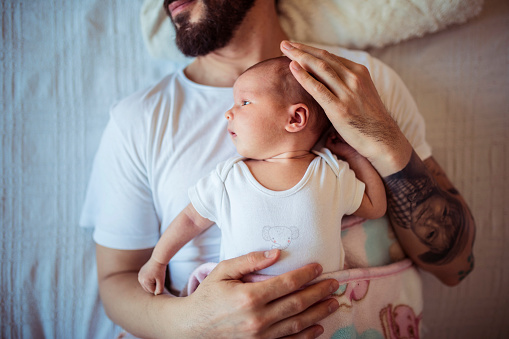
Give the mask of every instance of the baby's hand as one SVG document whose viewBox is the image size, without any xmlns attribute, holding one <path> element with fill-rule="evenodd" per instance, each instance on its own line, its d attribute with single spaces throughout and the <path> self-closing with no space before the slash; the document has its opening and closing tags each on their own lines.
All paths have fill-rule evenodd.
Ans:
<svg viewBox="0 0 509 339">
<path fill-rule="evenodd" d="M 339 158 L 341 158 L 347 161 L 352 158 L 360 155 L 354 148 L 347 144 L 337 131 L 332 131 L 329 135 L 326 142 L 325 147 L 326 147 Z"/>
<path fill-rule="evenodd" d="M 166 269 L 166 265 L 158 262 L 152 258 L 146 263 L 145 263 L 140 270 L 138 276 L 138 280 L 141 285 L 145 291 L 157 295 L 162 293 L 164 289 L 164 285 Z"/>
</svg>

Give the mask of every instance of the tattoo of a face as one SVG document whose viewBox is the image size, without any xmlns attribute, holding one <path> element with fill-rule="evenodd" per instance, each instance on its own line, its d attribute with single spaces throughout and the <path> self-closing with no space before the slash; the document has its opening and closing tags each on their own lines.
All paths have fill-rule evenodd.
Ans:
<svg viewBox="0 0 509 339">
<path fill-rule="evenodd" d="M 441 189 L 434 178 L 414 151 L 410 160 L 404 169 L 399 172 L 384 178 L 388 196 L 388 205 L 389 215 L 394 226 L 411 230 L 429 250 L 419 255 L 419 259 L 428 264 L 442 265 L 451 261 L 465 248 L 468 238 L 463 234 L 466 228 L 465 207 L 455 196 L 457 192 L 454 188 L 446 190 Z"/>
</svg>

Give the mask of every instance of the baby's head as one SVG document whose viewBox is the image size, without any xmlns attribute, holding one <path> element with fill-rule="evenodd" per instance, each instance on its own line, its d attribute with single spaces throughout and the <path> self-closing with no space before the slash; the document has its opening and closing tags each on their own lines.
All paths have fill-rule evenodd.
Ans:
<svg viewBox="0 0 509 339">
<path fill-rule="evenodd" d="M 229 122 L 229 130 L 238 151 L 241 155 L 251 158 L 263 158 L 267 152 L 262 151 L 271 144 L 273 148 L 280 144 L 288 144 L 289 139 L 305 141 L 305 147 L 311 149 L 323 133 L 332 125 L 322 108 L 316 101 L 298 82 L 294 77 L 289 68 L 291 60 L 283 56 L 261 62 L 251 67 L 241 74 L 234 85 L 234 106 L 225 115 Z M 250 150 L 256 152 L 248 152 L 246 146 L 249 146 Z"/>
<path fill-rule="evenodd" d="M 267 90 L 271 90 L 277 100 L 288 105 L 294 105 L 300 103 L 305 104 L 310 111 L 308 124 L 316 134 L 317 138 L 331 126 L 331 124 L 323 109 L 318 103 L 300 84 L 295 78 L 291 72 L 289 66 L 291 61 L 287 56 L 282 56 L 263 61 L 248 68 L 244 73 L 255 71 L 261 72 L 265 78 Z"/>
</svg>

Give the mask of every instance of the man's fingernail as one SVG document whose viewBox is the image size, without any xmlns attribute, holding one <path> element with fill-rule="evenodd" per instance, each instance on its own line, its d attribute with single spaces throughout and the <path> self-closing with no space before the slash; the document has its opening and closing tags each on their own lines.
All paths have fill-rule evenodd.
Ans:
<svg viewBox="0 0 509 339">
<path fill-rule="evenodd" d="M 321 265 L 317 265 L 315 269 L 315 272 L 317 276 L 321 274 L 323 270 L 322 266 Z"/>
<path fill-rule="evenodd" d="M 273 249 L 274 250 L 266 251 L 264 253 L 265 258 L 274 258 L 277 252 L 277 250 Z"/>
<path fill-rule="evenodd" d="M 332 293 L 336 292 L 339 288 L 339 282 L 336 280 L 335 280 L 331 282 L 330 287 L 330 293 Z"/>
<path fill-rule="evenodd" d="M 290 64 L 290 65 L 293 69 L 298 71 L 302 69 L 302 68 L 298 62 L 296 61 L 292 61 Z"/>
<path fill-rule="evenodd" d="M 285 40 L 285 41 L 282 42 L 282 47 L 287 50 L 290 50 L 294 48 L 294 47 L 290 42 Z"/>
<path fill-rule="evenodd" d="M 323 327 L 319 326 L 321 327 L 316 328 L 314 334 L 315 334 L 315 338 L 316 338 L 323 334 L 324 332 L 324 331 Z"/>
<path fill-rule="evenodd" d="M 333 313 L 334 312 L 339 308 L 339 304 L 335 300 L 331 300 L 329 303 L 328 309 L 329 313 Z"/>
</svg>

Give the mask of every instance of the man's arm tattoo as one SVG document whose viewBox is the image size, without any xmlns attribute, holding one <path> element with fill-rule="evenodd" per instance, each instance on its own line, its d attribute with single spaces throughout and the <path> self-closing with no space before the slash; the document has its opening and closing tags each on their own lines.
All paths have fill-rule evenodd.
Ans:
<svg viewBox="0 0 509 339">
<path fill-rule="evenodd" d="M 419 259 L 428 264 L 442 265 L 450 262 L 464 249 L 468 241 L 467 228 L 467 218 L 470 214 L 467 207 L 458 199 L 458 192 L 453 187 L 441 188 L 431 173 L 414 152 L 413 152 L 410 160 L 406 167 L 399 172 L 384 178 L 388 197 L 388 208 L 389 216 L 394 227 L 399 227 L 411 230 L 428 249 L 428 251 L 418 256 Z"/>
</svg>

